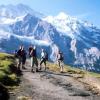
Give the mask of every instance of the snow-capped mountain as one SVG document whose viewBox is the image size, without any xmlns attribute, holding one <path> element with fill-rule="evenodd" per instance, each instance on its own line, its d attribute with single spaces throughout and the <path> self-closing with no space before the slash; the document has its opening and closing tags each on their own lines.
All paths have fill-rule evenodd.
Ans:
<svg viewBox="0 0 100 100">
<path fill-rule="evenodd" d="M 13 18 L 11 19 L 18 17 L 28 14 L 35 15 L 39 17 L 43 17 L 43 14 L 37 12 L 27 6 L 22 4 L 14 5 L 8 4 L 10 5 L 1 5 L 0 8 L 0 17 Z"/>
<path fill-rule="evenodd" d="M 24 5 L 21 4 L 16 6 L 10 5 L 4 6 L 0 6 L 0 51 L 11 52 L 15 50 L 20 44 L 24 44 L 27 48 L 30 44 L 37 45 L 38 50 L 38 54 L 40 52 L 40 48 L 42 47 L 46 48 L 50 56 L 50 59 L 54 61 L 56 60 L 56 55 L 59 49 L 63 52 L 64 56 L 64 60 L 65 64 L 68 64 L 73 66 L 85 68 L 89 70 L 92 70 L 100 72 L 100 67 L 99 69 L 100 63 L 100 29 L 99 29 L 92 24 L 89 23 L 85 21 L 82 21 L 76 18 L 77 17 L 72 17 L 62 12 L 56 16 L 48 16 L 46 17 L 42 16 L 41 18 L 41 14 L 36 12 L 30 8 Z"/>
<path fill-rule="evenodd" d="M 83 67 L 90 66 L 86 68 L 93 69 L 94 71 L 94 65 L 98 63 L 95 63 L 98 61 L 100 64 L 99 59 L 100 61 L 100 39 L 99 41 L 100 37 L 100 29 L 96 28 L 94 25 L 89 23 L 85 21 L 78 20 L 77 18 L 73 17 L 70 16 L 65 14 L 66 13 L 61 12 L 58 16 L 49 16 L 45 18 L 42 19 L 45 21 L 46 21 L 54 26 L 57 30 L 58 31 L 59 31 L 61 36 L 69 37 L 71 39 L 70 43 L 70 47 L 69 49 L 74 53 L 75 61 L 74 59 L 74 64 L 78 66 L 83 65 L 82 67 Z M 66 41 L 67 43 L 69 42 L 67 41 Z M 68 57 L 67 59 L 69 59 Z M 99 64 L 98 66 L 100 66 Z M 99 68 L 98 69 L 99 71 Z"/>
</svg>

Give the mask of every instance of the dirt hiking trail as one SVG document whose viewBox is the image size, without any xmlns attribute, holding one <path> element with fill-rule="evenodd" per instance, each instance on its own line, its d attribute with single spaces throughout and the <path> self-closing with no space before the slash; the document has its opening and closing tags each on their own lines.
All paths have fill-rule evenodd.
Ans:
<svg viewBox="0 0 100 100">
<path fill-rule="evenodd" d="M 60 73 L 49 71 L 49 69 L 45 70 L 47 71 L 42 70 L 41 72 L 32 73 L 31 70 L 31 66 L 30 68 L 29 60 L 26 65 L 26 69 L 24 70 L 22 70 L 22 74 L 23 74 L 21 78 L 21 82 L 18 88 L 19 89 L 17 89 L 11 94 L 10 99 L 11 100 L 100 100 L 100 96 L 93 93 L 91 92 L 93 91 L 88 90 L 86 85 L 84 83 L 80 82 L 74 78 L 73 78 L 71 74 L 65 73 Z"/>
</svg>

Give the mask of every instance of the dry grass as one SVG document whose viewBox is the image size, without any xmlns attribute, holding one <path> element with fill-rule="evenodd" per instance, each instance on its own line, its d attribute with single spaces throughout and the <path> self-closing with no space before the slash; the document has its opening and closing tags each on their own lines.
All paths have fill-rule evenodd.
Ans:
<svg viewBox="0 0 100 100">
<path fill-rule="evenodd" d="M 70 74 L 81 74 L 82 76 L 80 77 L 83 77 L 85 73 L 85 72 L 80 69 L 75 68 L 65 65 L 64 66 L 64 72 Z M 53 63 L 48 62 L 47 65 L 49 70 L 56 72 L 60 72 L 60 67 L 57 65 L 59 64 Z"/>
<path fill-rule="evenodd" d="M 27 96 L 20 96 L 16 99 L 21 100 L 32 100 L 32 98 Z"/>
</svg>

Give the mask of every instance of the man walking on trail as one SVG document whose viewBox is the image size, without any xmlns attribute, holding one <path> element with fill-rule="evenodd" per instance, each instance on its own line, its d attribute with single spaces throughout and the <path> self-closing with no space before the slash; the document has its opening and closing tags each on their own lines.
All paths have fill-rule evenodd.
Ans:
<svg viewBox="0 0 100 100">
<path fill-rule="evenodd" d="M 44 49 L 42 49 L 41 54 L 41 60 L 40 65 L 40 69 L 41 71 L 41 66 L 43 62 L 45 66 L 45 71 L 46 69 L 46 61 L 48 60 L 48 56 L 47 52 L 44 51 Z"/>
<path fill-rule="evenodd" d="M 32 61 L 33 63 L 32 58 L 33 60 L 31 53 L 32 49 L 33 51 L 33 46 L 31 44 L 28 50 L 28 55 L 29 55 L 31 68 L 32 68 Z"/>
<path fill-rule="evenodd" d="M 34 66 L 35 64 L 35 69 L 37 73 L 38 71 L 38 63 L 36 51 L 36 47 L 34 45 L 34 49 L 33 47 L 30 53 L 31 57 L 31 69 L 32 67 L 31 71 L 34 72 Z"/>
<path fill-rule="evenodd" d="M 63 70 L 63 66 L 64 68 L 63 64 L 64 56 L 63 58 L 63 53 L 59 51 L 57 55 L 58 64 L 60 68 L 60 71 L 62 74 Z"/>
<path fill-rule="evenodd" d="M 26 56 L 26 51 L 25 51 L 23 46 L 20 46 L 20 47 L 17 53 L 18 59 L 18 65 L 17 66 L 20 71 L 20 67 L 23 69 L 25 69 Z"/>
</svg>

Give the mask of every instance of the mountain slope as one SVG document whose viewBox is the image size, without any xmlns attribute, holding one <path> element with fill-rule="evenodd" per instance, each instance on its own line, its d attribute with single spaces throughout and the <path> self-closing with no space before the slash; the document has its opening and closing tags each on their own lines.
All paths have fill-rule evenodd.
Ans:
<svg viewBox="0 0 100 100">
<path fill-rule="evenodd" d="M 99 41 L 100 35 L 100 29 L 99 29 L 92 24 L 87 23 L 89 22 L 78 20 L 77 18 L 73 17 L 70 16 L 64 13 L 61 13 L 57 16 L 53 16 L 41 17 L 40 18 L 41 14 L 34 11 L 30 8 L 24 5 L 20 5 L 22 4 L 14 6 L 12 5 L 4 6 L 0 6 L 0 23 L 0 51 L 11 52 L 12 52 L 16 49 L 17 49 L 20 44 L 24 44 L 26 48 L 27 50 L 27 48 L 30 44 L 37 45 L 38 49 L 38 54 L 40 54 L 40 48 L 42 47 L 46 49 L 47 49 L 48 52 L 50 57 L 50 60 L 55 61 L 56 61 L 56 56 L 59 48 L 63 53 L 64 55 L 64 60 L 65 64 L 68 64 L 72 66 L 81 67 L 86 69 L 89 70 L 100 72 L 100 68 L 97 66 L 100 66 L 100 39 Z M 15 12 L 16 14 L 13 13 Z"/>
<path fill-rule="evenodd" d="M 43 14 L 37 12 L 27 6 L 22 4 L 14 5 L 8 4 L 10 5 L 1 5 L 0 8 L 0 17 L 13 18 L 14 18 L 25 15 L 28 13 L 34 15 L 38 16 L 39 17 L 43 17 Z"/>
<path fill-rule="evenodd" d="M 99 41 L 100 35 L 100 29 L 96 28 L 93 24 L 89 24 L 88 22 L 84 22 L 80 20 L 79 20 L 76 18 L 69 16 L 64 13 L 60 13 L 58 16 L 52 17 L 54 16 L 49 16 L 43 19 L 43 20 L 47 21 L 47 22 L 52 24 L 57 30 L 61 32 L 61 36 L 62 35 L 65 37 L 69 37 L 71 39 L 70 44 L 70 49 L 74 54 L 75 59 L 76 59 L 74 63 L 74 64 L 78 66 L 83 65 L 83 67 L 90 66 L 86 69 L 88 69 L 88 68 L 93 70 L 95 69 L 91 66 L 95 66 L 93 65 L 97 64 L 97 60 L 100 64 L 100 39 Z M 99 67 L 98 70 L 99 72 Z M 68 42 L 67 40 L 66 42 Z"/>
</svg>

